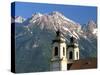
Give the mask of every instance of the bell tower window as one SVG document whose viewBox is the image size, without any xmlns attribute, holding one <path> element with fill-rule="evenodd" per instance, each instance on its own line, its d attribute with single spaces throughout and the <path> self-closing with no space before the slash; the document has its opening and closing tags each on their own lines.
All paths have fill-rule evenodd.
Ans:
<svg viewBox="0 0 100 75">
<path fill-rule="evenodd" d="M 78 58 L 78 52 L 76 52 L 77 60 Z"/>
<path fill-rule="evenodd" d="M 54 56 L 58 56 L 58 47 L 55 47 L 54 54 Z"/>
<path fill-rule="evenodd" d="M 63 56 L 65 56 L 65 47 L 63 47 Z"/>
<path fill-rule="evenodd" d="M 72 59 L 73 58 L 73 54 L 71 50 L 69 53 L 69 59 Z"/>
</svg>

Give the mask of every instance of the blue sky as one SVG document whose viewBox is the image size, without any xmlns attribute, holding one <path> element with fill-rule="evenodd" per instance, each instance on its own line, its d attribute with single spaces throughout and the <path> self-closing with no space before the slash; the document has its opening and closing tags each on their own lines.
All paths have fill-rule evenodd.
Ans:
<svg viewBox="0 0 100 75">
<path fill-rule="evenodd" d="M 61 13 L 68 18 L 72 20 L 81 24 L 85 24 L 90 20 L 94 20 L 96 23 L 97 19 L 97 8 L 96 7 L 82 6 L 67 5 L 64 5 L 52 4 L 34 3 L 20 2 L 16 2 L 15 5 L 15 16 L 21 16 L 25 18 L 28 18 L 32 16 L 32 14 L 39 12 L 43 14 L 52 12 L 53 11 L 57 11 Z"/>
</svg>

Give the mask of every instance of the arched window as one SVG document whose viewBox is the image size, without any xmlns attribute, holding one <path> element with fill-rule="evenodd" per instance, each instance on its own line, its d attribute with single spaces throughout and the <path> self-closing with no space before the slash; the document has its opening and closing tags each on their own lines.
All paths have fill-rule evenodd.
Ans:
<svg viewBox="0 0 100 75">
<path fill-rule="evenodd" d="M 69 59 L 73 59 L 73 54 L 71 50 L 69 53 Z"/>
<path fill-rule="evenodd" d="M 78 52 L 76 52 L 76 56 L 78 60 L 79 55 L 78 57 Z"/>
<path fill-rule="evenodd" d="M 63 47 L 63 56 L 65 56 L 65 47 Z"/>
<path fill-rule="evenodd" d="M 58 56 L 58 47 L 55 47 L 54 54 L 54 56 Z"/>
</svg>

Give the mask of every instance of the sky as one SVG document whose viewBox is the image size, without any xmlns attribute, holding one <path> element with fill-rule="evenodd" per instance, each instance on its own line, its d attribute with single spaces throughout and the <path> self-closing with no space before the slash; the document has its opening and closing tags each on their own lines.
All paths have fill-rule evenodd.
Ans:
<svg viewBox="0 0 100 75">
<path fill-rule="evenodd" d="M 15 2 L 15 16 L 21 16 L 25 18 L 29 18 L 33 15 L 32 14 L 40 12 L 39 13 L 45 14 L 50 13 L 54 11 L 57 11 L 61 13 L 68 18 L 74 21 L 83 25 L 84 24 L 85 24 L 90 20 L 95 20 L 93 21 L 97 22 L 97 7 L 92 7 L 94 6 L 90 7 L 92 6 L 83 6 L 69 5 L 54 4 L 49 4 L 39 3 L 35 3 L 21 2 Z M 14 11 L 11 10 L 12 14 L 13 17 L 14 15 Z M 13 5 L 12 8 L 14 9 Z"/>
</svg>

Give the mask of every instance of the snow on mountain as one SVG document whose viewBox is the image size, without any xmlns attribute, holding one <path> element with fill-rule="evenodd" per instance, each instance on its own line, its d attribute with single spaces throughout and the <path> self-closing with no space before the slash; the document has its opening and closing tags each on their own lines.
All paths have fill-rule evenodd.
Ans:
<svg viewBox="0 0 100 75">
<path fill-rule="evenodd" d="M 69 36 L 72 36 L 76 38 L 76 39 L 80 39 L 79 38 L 78 34 L 74 31 L 71 32 L 68 28 L 65 28 L 63 27 L 64 30 L 68 32 L 69 32 Z"/>
<path fill-rule="evenodd" d="M 83 33 L 86 34 L 86 35 L 91 37 L 92 36 L 97 36 L 97 24 L 92 20 L 90 20 L 87 24 L 82 26 Z"/>
<path fill-rule="evenodd" d="M 67 35 L 68 33 L 68 35 L 76 37 L 78 40 L 79 38 L 79 36 L 83 36 L 84 33 L 84 36 L 87 36 L 86 32 L 87 34 L 87 30 L 89 34 L 91 32 L 93 34 L 97 34 L 97 31 L 95 22 L 92 20 L 90 20 L 86 26 L 83 27 L 85 28 L 81 27 L 82 26 L 78 23 L 77 23 L 70 19 L 66 17 L 61 13 L 56 11 L 53 11 L 53 12 L 46 14 L 36 13 L 31 16 L 33 17 L 31 17 L 26 20 L 20 16 L 15 17 L 15 22 L 18 23 L 24 23 L 22 24 L 28 27 L 25 27 L 29 29 L 28 30 L 32 35 L 32 30 L 31 32 L 30 27 L 34 26 L 35 25 L 39 27 L 40 27 L 41 30 L 46 29 L 53 30 L 54 31 L 58 31 L 56 30 L 61 29 L 62 33 L 65 35 Z"/>
<path fill-rule="evenodd" d="M 26 19 L 20 16 L 15 16 L 15 22 L 18 23 L 23 23 L 25 20 Z"/>
<path fill-rule="evenodd" d="M 74 32 L 79 31 L 80 28 L 81 30 L 81 25 L 80 25 L 77 23 L 69 19 L 60 13 L 56 11 L 53 12 L 49 13 L 50 14 L 45 14 L 37 13 L 33 14 L 31 18 L 29 18 L 25 21 L 24 21 L 23 25 L 24 25 L 28 26 L 26 25 L 31 26 L 36 25 L 40 27 L 41 30 L 42 28 L 42 30 L 46 28 L 47 29 L 56 31 L 57 29 L 61 29 L 64 34 L 63 30 L 64 30 L 64 32 L 67 27 L 72 35 L 73 33 L 71 32 L 76 31 Z M 67 31 L 68 32 L 67 30 L 65 33 L 65 35 Z"/>
<path fill-rule="evenodd" d="M 31 20 L 30 18 L 30 22 L 34 23 L 34 22 L 42 16 L 44 16 L 40 13 L 35 13 L 34 15 L 33 13 Z"/>
<path fill-rule="evenodd" d="M 96 35 L 96 37 L 98 32 L 97 28 L 94 28 L 92 34 Z"/>
<path fill-rule="evenodd" d="M 56 11 L 53 11 L 53 12 L 49 14 L 52 15 L 56 16 L 54 15 L 59 16 L 63 19 L 73 23 L 74 24 L 75 24 L 77 23 L 72 20 L 66 17 L 62 14 Z"/>
<path fill-rule="evenodd" d="M 90 20 L 87 25 L 87 28 L 89 32 L 93 32 L 96 27 L 97 29 L 97 26 L 93 20 Z"/>
</svg>

